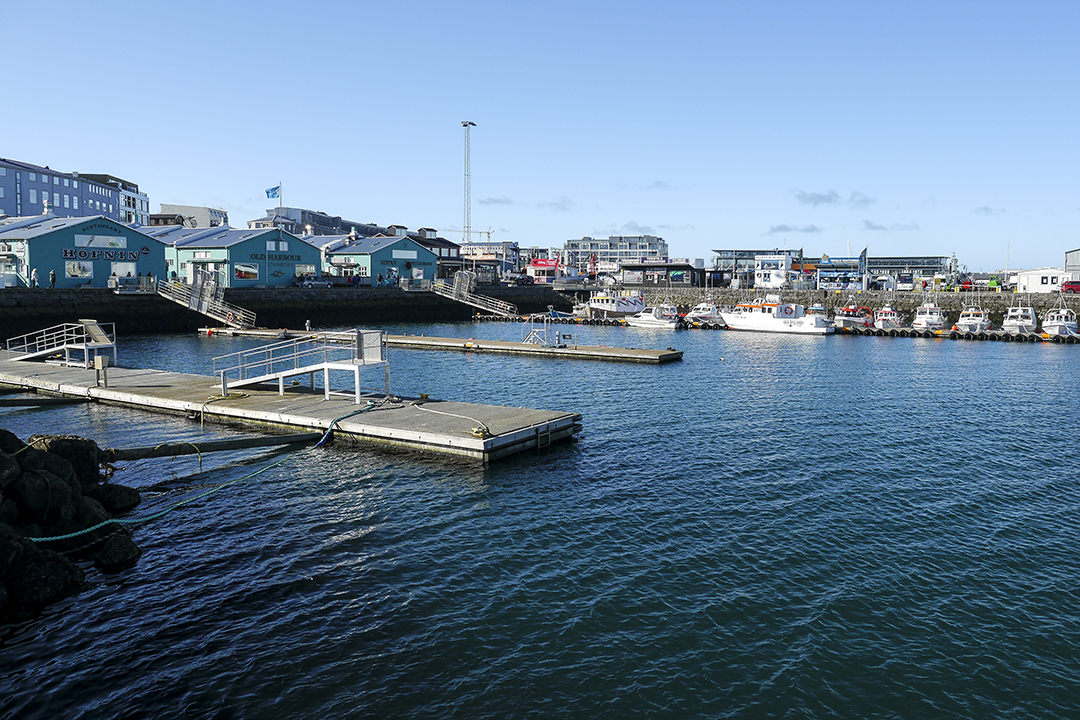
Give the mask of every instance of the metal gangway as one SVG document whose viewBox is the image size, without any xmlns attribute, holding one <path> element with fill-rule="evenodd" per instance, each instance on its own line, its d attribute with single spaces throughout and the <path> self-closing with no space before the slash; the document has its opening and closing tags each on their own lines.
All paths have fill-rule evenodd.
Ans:
<svg viewBox="0 0 1080 720">
<path fill-rule="evenodd" d="M 65 323 L 10 339 L 6 341 L 6 349 L 13 360 L 27 360 L 63 354 L 64 358 L 63 363 L 67 365 L 81 364 L 86 370 L 94 363 L 93 359 L 101 355 L 107 356 L 111 353 L 114 366 L 116 362 L 116 341 L 114 323 L 100 323 L 92 319 L 81 319 L 76 323 Z M 82 353 L 81 359 L 72 357 L 72 353 Z"/>
<path fill-rule="evenodd" d="M 224 301 L 224 290 L 218 278 L 219 273 L 196 269 L 191 285 L 176 281 L 168 281 L 159 278 L 156 285 L 158 295 L 235 328 L 255 328 L 255 313 Z"/>
<path fill-rule="evenodd" d="M 285 380 L 307 374 L 310 386 L 314 388 L 316 373 L 321 372 L 323 376 L 324 399 L 329 400 L 332 395 L 352 396 L 357 405 L 364 394 L 360 381 L 360 370 L 381 367 L 385 368 L 385 398 L 390 395 L 389 362 L 387 352 L 387 335 L 381 330 L 357 329 L 341 332 L 322 332 L 213 358 L 214 372 L 221 380 L 222 395 L 227 397 L 230 389 L 273 382 L 277 382 L 279 395 L 284 395 Z M 353 390 L 349 393 L 331 391 L 330 370 L 349 371 L 353 376 Z M 376 394 L 371 389 L 369 395 Z"/>
<path fill-rule="evenodd" d="M 455 273 L 454 283 L 452 285 L 444 280 L 437 280 L 432 284 L 431 291 L 439 295 L 501 316 L 515 316 L 519 314 L 516 305 L 494 298 L 475 293 L 476 283 L 476 273 L 462 270 Z"/>
</svg>

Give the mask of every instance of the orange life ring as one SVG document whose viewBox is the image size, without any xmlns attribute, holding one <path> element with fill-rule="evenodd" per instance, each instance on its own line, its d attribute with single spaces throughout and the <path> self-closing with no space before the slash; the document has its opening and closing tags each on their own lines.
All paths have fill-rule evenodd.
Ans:
<svg viewBox="0 0 1080 720">
<path fill-rule="evenodd" d="M 229 312 L 227 315 L 226 322 L 231 323 L 234 321 L 235 317 L 233 313 Z"/>
<path fill-rule="evenodd" d="M 791 306 L 786 306 L 784 309 L 784 313 L 785 315 L 789 315 L 793 314 L 793 310 Z"/>
</svg>

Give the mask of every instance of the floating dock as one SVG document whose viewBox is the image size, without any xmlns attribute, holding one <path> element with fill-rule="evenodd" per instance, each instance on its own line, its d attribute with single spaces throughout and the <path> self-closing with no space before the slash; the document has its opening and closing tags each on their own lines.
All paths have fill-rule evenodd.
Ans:
<svg viewBox="0 0 1080 720">
<path fill-rule="evenodd" d="M 430 350 L 452 350 L 468 352 L 505 354 L 536 357 L 658 364 L 682 360 L 683 351 L 670 348 L 661 350 L 604 346 L 589 346 L 572 344 L 548 345 L 508 341 L 432 337 L 417 335 L 387 335 L 387 345 L 394 347 Z M 290 330 L 215 328 L 201 328 L 199 334 L 230 336 L 289 339 L 300 338 L 311 333 Z"/>
<path fill-rule="evenodd" d="M 570 440 L 580 429 L 581 414 L 425 399 L 408 399 L 370 395 L 366 405 L 342 398 L 325 399 L 322 391 L 300 386 L 288 386 L 282 395 L 274 386 L 248 388 L 222 397 L 219 378 L 144 368 L 107 367 L 107 387 L 99 384 L 101 371 L 41 361 L 17 360 L 13 354 L 0 350 L 0 383 L 55 395 L 187 416 L 207 421 L 275 428 L 290 432 L 333 430 L 335 440 L 345 440 L 460 457 L 486 463 L 521 452 L 538 450 L 556 442 Z"/>
</svg>

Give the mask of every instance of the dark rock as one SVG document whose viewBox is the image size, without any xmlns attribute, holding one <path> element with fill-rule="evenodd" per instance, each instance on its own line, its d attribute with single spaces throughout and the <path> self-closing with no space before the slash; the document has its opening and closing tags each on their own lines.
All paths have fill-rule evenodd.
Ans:
<svg viewBox="0 0 1080 720">
<path fill-rule="evenodd" d="M 16 459 L 12 456 L 4 452 L 0 452 L 0 492 L 21 473 L 21 469 Z"/>
<path fill-rule="evenodd" d="M 23 450 L 25 444 L 13 433 L 4 429 L 0 429 L 0 452 L 13 455 Z"/>
<path fill-rule="evenodd" d="M 50 491 L 48 478 L 54 477 L 40 470 L 32 470 L 22 473 L 5 491 L 5 495 L 17 503 L 19 514 L 22 524 L 43 521 L 50 500 Z"/>
<path fill-rule="evenodd" d="M 30 438 L 28 442 L 38 449 L 47 452 L 50 457 L 59 457 L 68 462 L 82 487 L 99 484 L 102 479 L 100 467 L 103 459 L 102 453 L 95 442 L 74 436 L 36 435 Z M 58 476 L 63 477 L 60 473 L 48 468 Z"/>
<path fill-rule="evenodd" d="M 18 519 L 18 507 L 16 502 L 10 498 L 3 498 L 0 502 L 0 522 L 10 526 L 16 523 Z"/>
<path fill-rule="evenodd" d="M 0 556 L 11 555 L 12 560 L 1 578 L 7 596 L 6 601 L 0 608 L 0 619 L 7 620 L 35 612 L 49 604 L 80 591 L 85 586 L 85 574 L 80 567 L 60 554 L 50 550 L 39 548 L 27 540 L 0 533 Z"/>
<path fill-rule="evenodd" d="M 116 572 L 133 567 L 141 556 L 141 551 L 131 538 L 130 534 L 125 528 L 114 526 L 120 532 L 114 531 L 111 536 L 102 543 L 99 550 L 93 555 L 94 565 L 104 572 Z"/>
<path fill-rule="evenodd" d="M 138 506 L 142 500 L 139 492 L 133 488 L 121 485 L 106 483 L 86 491 L 86 496 L 97 500 L 108 513 L 117 514 L 128 512 Z"/>
</svg>

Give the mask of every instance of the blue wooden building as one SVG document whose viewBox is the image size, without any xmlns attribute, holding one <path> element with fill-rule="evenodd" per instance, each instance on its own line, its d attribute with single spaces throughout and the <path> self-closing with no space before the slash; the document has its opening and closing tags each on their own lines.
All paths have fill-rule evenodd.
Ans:
<svg viewBox="0 0 1080 720">
<path fill-rule="evenodd" d="M 56 288 L 94 287 L 109 288 L 111 278 L 136 278 L 150 274 L 159 278 L 166 270 L 165 247 L 162 242 L 137 229 L 103 216 L 58 218 L 51 215 L 0 219 L 0 275 L 5 285 L 27 287 L 32 285 L 35 269 L 38 287 L 49 287 L 54 273 Z"/>
<path fill-rule="evenodd" d="M 321 249 L 321 266 L 323 273 L 335 277 L 354 278 L 358 284 L 378 285 L 381 276 L 383 285 L 396 285 L 402 279 L 413 281 L 430 281 L 436 278 L 438 255 L 409 236 L 391 236 L 361 237 L 349 235 L 332 236 L 307 236 L 303 238 L 315 244 Z"/>
<path fill-rule="evenodd" d="M 280 229 L 239 229 L 222 226 L 207 228 L 190 228 L 172 225 L 144 228 L 144 231 L 165 243 L 169 278 L 191 283 L 196 268 L 219 273 L 223 287 L 248 287 L 291 286 L 296 275 L 309 275 L 317 273 L 321 261 L 319 249 L 310 243 Z"/>
</svg>

